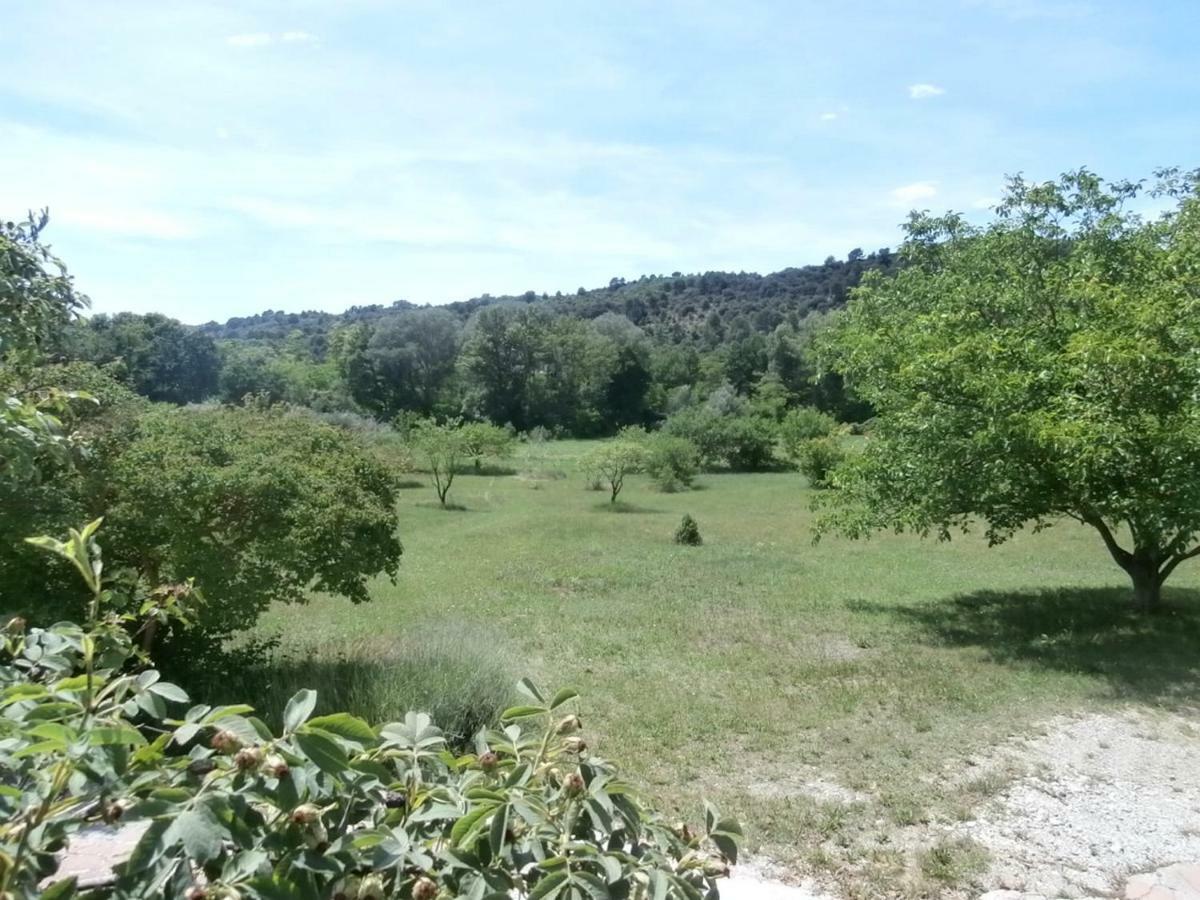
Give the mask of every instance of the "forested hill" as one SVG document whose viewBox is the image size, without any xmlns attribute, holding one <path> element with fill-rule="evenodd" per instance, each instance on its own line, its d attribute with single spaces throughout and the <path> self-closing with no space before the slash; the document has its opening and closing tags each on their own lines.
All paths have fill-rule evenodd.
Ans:
<svg viewBox="0 0 1200 900">
<path fill-rule="evenodd" d="M 892 269 L 897 257 L 886 248 L 868 254 L 853 249 L 844 261 L 829 257 L 823 264 L 789 268 L 771 274 L 715 272 L 696 274 L 647 275 L 631 281 L 614 277 L 606 287 L 578 290 L 572 294 L 488 295 L 448 304 L 444 308 L 465 319 L 482 307 L 503 302 L 535 304 L 567 316 L 592 319 L 608 312 L 622 314 L 648 332 L 668 341 L 684 341 L 717 331 L 741 319 L 752 332 L 768 333 L 790 316 L 801 318 L 812 312 L 824 312 L 844 304 L 849 289 L 858 283 L 864 271 L 874 268 Z M 298 331 L 304 334 L 325 333 L 340 325 L 378 320 L 401 310 L 414 308 L 414 304 L 399 300 L 391 305 L 355 306 L 340 314 L 315 311 L 296 313 L 273 311 L 201 325 L 199 330 L 220 341 L 245 339 L 279 341 Z"/>
</svg>

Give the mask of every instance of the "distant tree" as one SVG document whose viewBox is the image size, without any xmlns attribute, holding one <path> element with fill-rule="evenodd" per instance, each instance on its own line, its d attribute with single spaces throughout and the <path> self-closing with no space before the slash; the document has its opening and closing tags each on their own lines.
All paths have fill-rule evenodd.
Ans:
<svg viewBox="0 0 1200 900">
<path fill-rule="evenodd" d="M 509 430 L 486 422 L 471 422 L 462 425 L 460 429 L 463 442 L 465 456 L 472 460 L 476 469 L 480 468 L 484 458 L 503 459 L 511 455 L 515 445 L 515 438 Z"/>
<path fill-rule="evenodd" d="M 441 307 L 403 310 L 379 321 L 362 351 L 360 364 L 366 368 L 351 386 L 357 401 L 387 420 L 402 410 L 413 410 L 426 415 L 434 412 L 444 388 L 453 374 L 461 341 L 461 326 L 456 316 Z"/>
<path fill-rule="evenodd" d="M 752 334 L 734 342 L 728 347 L 725 365 L 725 377 L 740 394 L 748 395 L 752 387 L 766 370 L 767 366 L 766 341 L 761 334 Z"/>
<path fill-rule="evenodd" d="M 222 361 L 218 382 L 218 395 L 223 402 L 236 405 L 251 395 L 265 398 L 270 402 L 277 402 L 283 399 L 287 388 L 285 377 L 280 367 L 279 355 L 270 347 L 242 342 L 228 342 L 221 349 Z"/>
<path fill-rule="evenodd" d="M 798 461 L 801 450 L 809 441 L 830 436 L 838 425 L 832 417 L 812 407 L 799 407 L 788 412 L 780 424 L 779 430 L 780 442 L 785 456 L 794 461 Z"/>
<path fill-rule="evenodd" d="M 217 392 L 220 367 L 220 357 L 214 342 L 207 334 L 160 314 L 119 313 L 113 316 L 99 315 L 73 325 L 62 337 L 63 347 L 70 358 L 85 360 L 103 366 L 120 362 L 123 380 L 135 391 L 151 400 L 179 404 L 203 401 Z"/>
<path fill-rule="evenodd" d="M 656 486 L 664 492 L 671 492 L 691 487 L 699 467 L 699 451 L 693 443 L 685 438 L 659 431 L 648 435 L 643 444 L 645 450 L 644 469 Z"/>
<path fill-rule="evenodd" d="M 610 503 L 615 503 L 623 487 L 626 476 L 640 471 L 645 463 L 646 451 L 641 441 L 630 437 L 620 437 L 604 442 L 592 450 L 583 461 L 583 468 L 608 485 L 610 494 Z"/>
<path fill-rule="evenodd" d="M 1200 173 L 1161 172 L 1149 195 L 1171 207 L 1152 219 L 1135 213 L 1141 184 L 1105 182 L 1084 169 L 1040 185 L 1013 178 L 992 222 L 978 227 L 959 215 L 912 214 L 901 254 L 904 264 L 890 277 L 870 273 L 825 341 L 829 360 L 878 411 L 870 441 L 839 472 L 826 525 L 857 536 L 881 528 L 909 529 L 944 539 L 981 521 L 990 544 L 1000 543 L 1027 524 L 1038 530 L 1067 517 L 1091 527 L 1132 582 L 1135 603 L 1144 610 L 1158 606 L 1163 583 L 1180 564 L 1200 554 L 1200 317 Z"/>
</svg>

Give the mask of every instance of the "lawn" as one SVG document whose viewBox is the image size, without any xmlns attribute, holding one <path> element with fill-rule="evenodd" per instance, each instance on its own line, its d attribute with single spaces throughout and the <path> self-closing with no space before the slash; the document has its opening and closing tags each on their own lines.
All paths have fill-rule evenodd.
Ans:
<svg viewBox="0 0 1200 900">
<path fill-rule="evenodd" d="M 615 760 L 661 805 L 694 819 L 704 795 L 743 820 L 752 850 L 800 869 L 862 871 L 873 877 L 892 877 L 907 862 L 894 837 L 905 826 L 962 814 L 998 785 L 953 782 L 944 775 L 969 755 L 1054 713 L 1123 704 L 1179 707 L 1200 696 L 1200 564 L 1182 568 L 1168 587 L 1168 610 L 1145 620 L 1128 612 L 1124 579 L 1091 532 L 1067 524 L 990 549 L 977 534 L 945 544 L 886 534 L 866 542 L 812 538 L 811 492 L 798 474 L 705 474 L 694 491 L 657 493 L 640 476 L 629 479 L 615 512 L 602 492 L 587 491 L 577 461 L 586 443 L 555 442 L 522 446 L 513 475 L 460 475 L 449 498 L 466 510 L 443 511 L 427 485 L 401 492 L 401 526 L 405 552 L 399 581 L 373 585 L 373 602 L 361 606 L 318 596 L 305 610 L 275 610 L 264 627 L 283 630 L 285 644 L 314 660 L 348 641 L 371 647 L 411 646 L 415 636 L 461 628 L 485 656 L 506 655 L 518 671 L 550 686 L 574 686 L 584 694 L 581 710 L 593 751 Z M 685 511 L 698 520 L 705 545 L 680 548 L 670 538 Z"/>
</svg>

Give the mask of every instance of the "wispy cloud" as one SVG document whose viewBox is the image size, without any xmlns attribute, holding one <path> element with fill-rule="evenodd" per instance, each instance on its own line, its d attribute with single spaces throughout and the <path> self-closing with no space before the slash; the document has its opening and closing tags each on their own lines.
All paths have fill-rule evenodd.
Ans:
<svg viewBox="0 0 1200 900">
<path fill-rule="evenodd" d="M 820 119 L 823 121 L 833 121 L 839 118 L 839 113 L 831 111 L 827 111 L 820 114 Z"/>
<path fill-rule="evenodd" d="M 909 86 L 908 90 L 910 98 L 915 99 L 927 99 L 945 94 L 944 88 L 930 83 L 917 83 Z"/>
<path fill-rule="evenodd" d="M 55 220 L 88 231 L 131 237 L 177 240 L 195 237 L 196 229 L 180 218 L 151 210 L 107 208 L 102 209 L 74 208 L 68 206 L 55 216 Z"/>
<path fill-rule="evenodd" d="M 903 204 L 909 204 L 934 197 L 938 194 L 936 183 L 931 181 L 920 181 L 898 187 L 891 191 L 891 196 L 894 201 Z"/>
<path fill-rule="evenodd" d="M 229 46 L 246 49 L 260 47 L 278 43 L 289 43 L 293 44 L 302 43 L 315 43 L 319 40 L 314 34 L 300 30 L 289 30 L 277 34 L 268 32 L 241 33 L 228 36 L 225 41 Z"/>
</svg>

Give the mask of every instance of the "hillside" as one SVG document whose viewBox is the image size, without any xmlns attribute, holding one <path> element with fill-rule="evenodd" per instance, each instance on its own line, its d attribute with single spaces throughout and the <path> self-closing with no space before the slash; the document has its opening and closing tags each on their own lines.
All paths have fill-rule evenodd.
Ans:
<svg viewBox="0 0 1200 900">
<path fill-rule="evenodd" d="M 892 269 L 897 257 L 887 248 L 868 254 L 854 249 L 844 261 L 830 257 L 823 264 L 789 268 L 767 275 L 710 271 L 700 274 L 647 275 L 631 281 L 614 277 L 607 286 L 591 289 L 579 288 L 574 294 L 540 294 L 530 291 L 520 295 L 482 296 L 449 304 L 444 307 L 465 319 L 480 308 L 497 303 L 536 303 L 568 316 L 590 320 L 608 312 L 623 314 L 648 332 L 677 343 L 698 337 L 706 331 L 742 319 L 752 332 L 767 333 L 792 314 L 798 317 L 843 306 L 849 289 L 857 284 L 865 271 L 875 268 Z M 297 331 L 306 334 L 326 333 L 339 325 L 374 321 L 415 305 L 402 300 L 388 305 L 357 306 L 339 314 L 316 311 L 293 313 L 269 310 L 252 316 L 230 318 L 226 323 L 208 322 L 199 329 L 215 339 L 278 341 Z"/>
</svg>

